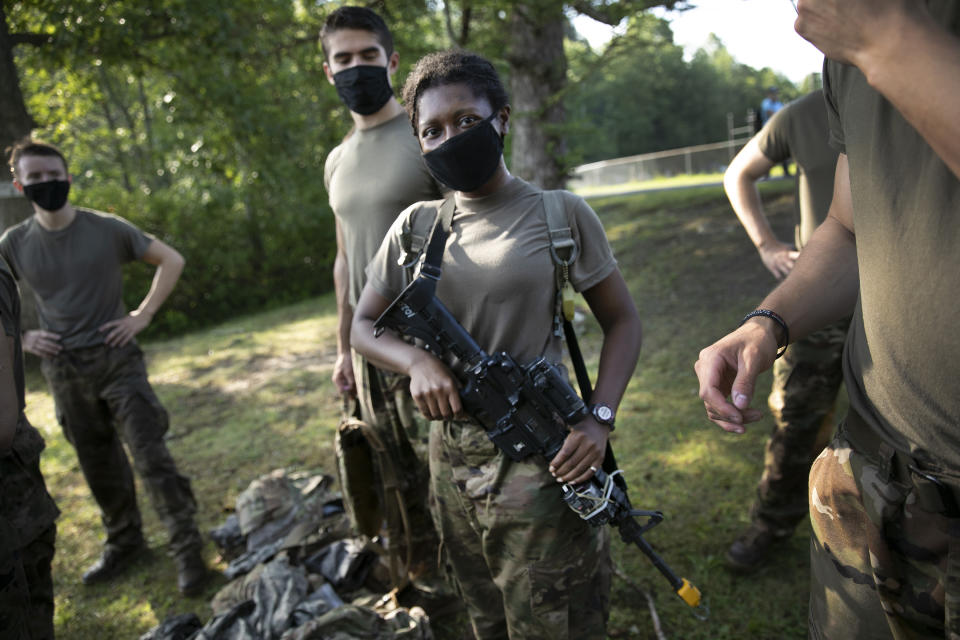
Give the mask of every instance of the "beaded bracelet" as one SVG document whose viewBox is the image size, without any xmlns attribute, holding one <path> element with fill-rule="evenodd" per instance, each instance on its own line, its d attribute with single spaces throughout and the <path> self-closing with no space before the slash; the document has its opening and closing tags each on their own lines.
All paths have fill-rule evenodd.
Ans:
<svg viewBox="0 0 960 640">
<path fill-rule="evenodd" d="M 745 315 L 738 326 L 742 326 L 745 322 L 751 318 L 759 316 L 766 317 L 774 321 L 783 331 L 783 342 L 782 347 L 778 339 L 778 350 L 774 359 L 780 358 L 785 352 L 789 343 L 789 329 L 787 324 L 783 318 L 778 314 L 771 310 L 765 309 L 757 309 Z"/>
</svg>

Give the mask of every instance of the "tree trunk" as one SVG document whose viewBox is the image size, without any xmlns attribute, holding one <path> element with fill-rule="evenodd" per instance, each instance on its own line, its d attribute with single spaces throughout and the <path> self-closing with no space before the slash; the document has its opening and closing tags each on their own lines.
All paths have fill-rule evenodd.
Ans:
<svg viewBox="0 0 960 640">
<path fill-rule="evenodd" d="M 545 189 L 561 188 L 565 180 L 563 124 L 565 117 L 561 96 L 566 83 L 567 64 L 563 44 L 565 21 L 562 5 L 550 0 L 541 0 L 517 6 L 511 17 L 508 50 L 512 107 L 511 128 L 512 142 L 511 171 L 516 175 Z"/>
<path fill-rule="evenodd" d="M 8 28 L 4 1 L 0 3 L 0 88 L 0 151 L 4 152 L 4 165 L 7 158 L 5 151 L 13 143 L 29 134 L 34 126 L 34 122 L 27 111 L 21 91 L 13 54 L 15 43 Z M 9 181 L 10 177 L 7 171 L 3 169 L 0 181 Z"/>
<path fill-rule="evenodd" d="M 35 124 L 27 110 L 20 87 L 19 79 L 14 62 L 13 50 L 16 43 L 9 31 L 4 2 L 0 2 L 0 150 L 3 160 L 0 170 L 0 236 L 5 229 L 26 219 L 34 213 L 30 202 L 20 194 L 12 183 L 12 176 L 7 167 L 8 157 L 6 149 L 17 141 L 30 134 Z M 24 281 L 20 280 L 19 284 L 21 291 L 21 330 L 34 329 L 38 327 L 36 309 L 32 289 L 28 287 Z"/>
</svg>

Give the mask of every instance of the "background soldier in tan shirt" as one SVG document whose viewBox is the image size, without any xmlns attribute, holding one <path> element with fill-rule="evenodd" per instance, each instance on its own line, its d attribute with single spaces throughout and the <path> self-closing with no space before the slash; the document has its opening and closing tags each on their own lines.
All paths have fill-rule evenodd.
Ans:
<svg viewBox="0 0 960 640">
<path fill-rule="evenodd" d="M 170 551 L 177 565 L 179 590 L 188 595 L 199 593 L 208 575 L 201 553 L 202 540 L 194 520 L 196 504 L 188 479 L 179 473 L 163 439 L 168 429 L 168 416 L 149 384 L 142 352 L 133 338 L 146 327 L 176 285 L 185 261 L 174 248 L 144 233 L 122 218 L 72 206 L 68 199 L 70 180 L 66 161 L 59 149 L 43 143 L 26 141 L 15 146 L 10 161 L 15 185 L 33 202 L 34 216 L 6 231 L 0 239 L 0 251 L 16 277 L 26 280 L 34 290 L 41 329 L 24 332 L 22 348 L 42 358 L 41 367 L 51 389 L 65 437 L 75 447 L 82 471 L 99 506 L 108 537 L 101 558 L 82 575 L 85 585 L 105 581 L 122 572 L 145 547 L 132 471 L 122 443 L 129 445 L 135 466 L 170 537 Z M 150 290 L 137 309 L 126 314 L 122 299 L 122 265 L 137 259 L 158 267 Z"/>
<path fill-rule="evenodd" d="M 354 307 L 365 282 L 365 269 L 397 215 L 411 203 L 439 197 L 441 191 L 422 163 L 418 146 L 403 109 L 394 96 L 391 81 L 400 61 L 389 30 L 381 18 L 367 8 L 344 6 L 329 15 L 320 36 L 325 56 L 324 71 L 350 112 L 355 128 L 327 157 L 324 174 L 330 205 L 336 217 L 337 253 L 333 269 L 338 311 L 338 354 L 333 373 L 334 384 L 341 393 L 358 397 L 362 419 L 375 429 L 397 471 L 407 518 L 399 513 L 396 501 L 386 499 L 385 514 L 391 532 L 389 544 L 404 558 L 408 556 L 403 533 L 405 520 L 408 524 L 412 550 L 410 573 L 420 577 L 419 586 L 427 588 L 434 573 L 439 543 L 428 511 L 427 426 L 417 417 L 406 377 L 377 369 L 350 349 L 350 330 Z M 391 496 L 386 489 L 380 495 Z"/>
</svg>

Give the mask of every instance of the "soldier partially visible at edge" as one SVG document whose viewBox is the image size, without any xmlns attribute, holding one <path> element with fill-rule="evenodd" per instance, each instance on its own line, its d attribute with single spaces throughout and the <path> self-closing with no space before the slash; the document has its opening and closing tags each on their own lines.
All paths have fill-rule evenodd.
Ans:
<svg viewBox="0 0 960 640">
<path fill-rule="evenodd" d="M 421 161 L 419 146 L 409 127 L 405 111 L 394 96 L 391 80 L 400 62 L 388 27 L 376 13 L 363 7 L 345 6 L 334 10 L 327 18 L 320 34 L 326 76 L 349 111 L 355 127 L 350 135 L 326 157 L 324 179 L 336 221 L 337 252 L 333 268 L 338 314 L 338 353 L 332 380 L 340 393 L 358 397 L 362 419 L 375 429 L 400 475 L 401 489 L 407 512 L 413 551 L 410 570 L 417 586 L 430 590 L 439 585 L 435 568 L 439 543 L 428 508 L 427 425 L 418 419 L 405 377 L 375 368 L 350 348 L 350 329 L 354 309 L 365 281 L 364 271 L 396 216 L 412 202 L 439 198 L 441 191 Z M 397 539 L 403 516 L 389 507 L 386 516 Z M 402 540 L 392 539 L 388 543 L 399 548 Z"/>
<path fill-rule="evenodd" d="M 823 92 L 818 89 L 782 107 L 734 158 L 724 176 L 724 187 L 735 212 L 757 250 L 765 267 L 778 279 L 788 276 L 800 251 L 826 216 L 831 202 L 838 153 L 828 143 L 829 130 Z M 833 406 L 842 383 L 841 356 L 850 318 L 846 318 L 793 343 L 774 364 L 772 388 L 768 402 L 776 426 L 766 444 L 764 470 L 757 488 L 757 498 L 751 509 L 751 523 L 726 551 L 727 564 L 736 571 L 750 571 L 761 566 L 774 543 L 788 537 L 808 513 L 806 486 L 810 465 L 829 440 L 834 424 Z M 756 183 L 775 165 L 792 157 L 797 165 L 794 228 L 795 248 L 777 239 L 766 217 Z"/>
<path fill-rule="evenodd" d="M 726 430 L 739 433 L 760 414 L 749 406 L 757 374 L 768 368 L 790 335 L 800 337 L 853 311 L 842 363 L 851 408 L 830 444 L 815 461 L 810 472 L 811 559 L 810 638 L 942 639 L 960 637 L 960 336 L 955 329 L 960 312 L 960 118 L 960 0 L 799 0 L 796 30 L 825 53 L 824 84 L 832 145 L 839 150 L 833 201 L 827 219 L 814 234 L 787 280 L 762 302 L 768 313 L 748 319 L 741 327 L 701 352 L 696 368 L 708 418 Z"/>
<path fill-rule="evenodd" d="M 75 447 L 83 474 L 99 506 L 107 537 L 101 557 L 83 575 L 84 584 L 102 583 L 120 574 L 146 549 L 131 467 L 123 448 L 123 441 L 129 447 L 135 466 L 170 537 L 169 549 L 177 568 L 179 590 L 186 595 L 198 595 L 209 575 L 202 556 L 202 539 L 194 520 L 196 504 L 188 479 L 179 473 L 163 439 L 168 429 L 168 415 L 149 384 L 143 355 L 134 337 L 147 327 L 178 281 L 185 261 L 176 250 L 121 218 L 72 205 L 69 200 L 70 178 L 65 157 L 55 146 L 28 139 L 14 146 L 9 159 L 15 185 L 33 204 L 34 216 L 6 231 L 0 239 L 0 252 L 17 278 L 27 281 L 34 290 L 41 329 L 23 333 L 23 349 L 42 358 L 41 367 L 55 400 L 57 416 L 67 440 Z M 138 259 L 157 267 L 151 288 L 137 309 L 126 314 L 122 299 L 122 265 Z"/>
<path fill-rule="evenodd" d="M 39 466 L 40 455 L 45 446 L 42 436 L 28 421 L 24 413 L 25 393 L 20 328 L 20 300 L 15 281 L 4 260 L 0 258 L 0 359 L 0 637 L 18 640 L 52 640 L 54 636 L 54 594 L 51 571 L 55 548 L 57 507 L 47 490 Z"/>
</svg>

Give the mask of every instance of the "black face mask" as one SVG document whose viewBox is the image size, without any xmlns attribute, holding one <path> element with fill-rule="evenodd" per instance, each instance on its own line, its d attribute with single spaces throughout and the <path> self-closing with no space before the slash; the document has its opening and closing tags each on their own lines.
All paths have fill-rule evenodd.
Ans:
<svg viewBox="0 0 960 640">
<path fill-rule="evenodd" d="M 499 165 L 503 150 L 503 140 L 492 124 L 493 119 L 497 114 L 496 110 L 489 118 L 464 132 L 446 141 L 437 148 L 422 155 L 427 167 L 436 180 L 456 191 L 467 192 L 475 191 L 492 178 Z"/>
<path fill-rule="evenodd" d="M 56 211 L 63 207 L 67 202 L 70 186 L 70 182 L 65 180 L 52 180 L 23 186 L 23 192 L 27 198 L 45 210 L 50 211 Z"/>
<path fill-rule="evenodd" d="M 336 73 L 333 77 L 338 95 L 350 110 L 361 115 L 370 115 L 380 110 L 393 96 L 393 92 L 390 86 L 386 67 L 366 65 L 352 67 Z"/>
</svg>

